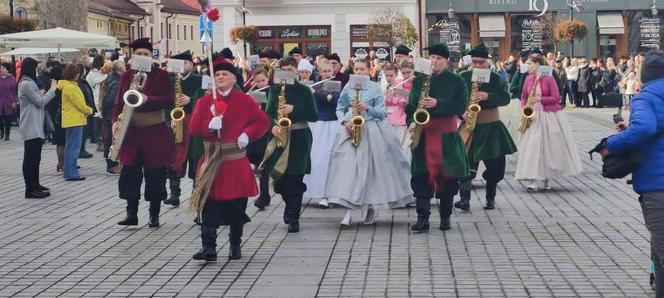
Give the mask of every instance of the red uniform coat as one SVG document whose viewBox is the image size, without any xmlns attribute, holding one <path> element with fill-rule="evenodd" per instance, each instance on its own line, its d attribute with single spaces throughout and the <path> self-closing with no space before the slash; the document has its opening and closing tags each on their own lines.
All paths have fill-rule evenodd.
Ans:
<svg viewBox="0 0 664 298">
<path fill-rule="evenodd" d="M 143 167 L 147 169 L 168 166 L 174 161 L 175 147 L 173 137 L 168 124 L 164 122 L 153 125 L 144 127 L 130 126 L 128 130 L 119 155 L 119 162 L 123 165 L 132 165 L 142 160 Z M 147 79 L 141 92 L 147 96 L 147 102 L 140 107 L 136 108 L 135 112 L 150 112 L 162 110 L 167 108 L 173 104 L 175 95 L 169 76 L 167 72 L 153 66 L 151 73 L 148 73 Z M 129 89 L 135 70 L 129 70 L 122 75 L 118 93 L 113 110 L 113 122 L 117 121 L 118 116 L 121 112 L 124 106 L 123 95 Z"/>
<path fill-rule="evenodd" d="M 192 136 L 202 137 L 204 141 L 213 141 L 225 143 L 237 143 L 237 139 L 242 133 L 246 133 L 251 143 L 263 136 L 269 128 L 270 123 L 268 118 L 251 96 L 234 89 L 224 98 L 218 92 L 218 100 L 223 100 L 227 105 L 227 109 L 223 116 L 220 140 L 215 132 L 210 132 L 208 126 L 212 116 L 210 108 L 213 104 L 213 98 L 211 94 L 201 97 L 196 104 L 189 127 L 189 131 Z M 222 161 L 217 171 L 213 188 L 210 192 L 210 196 L 216 200 L 226 201 L 239 198 L 252 197 L 258 195 L 255 175 L 250 166 L 248 158 L 245 156 L 240 159 Z M 203 161 L 201 157 L 197 169 L 197 176 Z"/>
</svg>

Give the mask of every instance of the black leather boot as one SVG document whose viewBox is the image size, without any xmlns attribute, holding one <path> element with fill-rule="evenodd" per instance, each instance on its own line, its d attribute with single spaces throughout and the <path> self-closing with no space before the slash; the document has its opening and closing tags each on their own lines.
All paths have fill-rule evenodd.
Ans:
<svg viewBox="0 0 664 298">
<path fill-rule="evenodd" d="M 173 179 L 169 179 L 169 184 L 171 193 L 169 198 L 163 202 L 167 205 L 171 205 L 177 208 L 180 204 L 180 197 L 181 193 L 180 182 L 180 178 L 171 178 Z"/>
<path fill-rule="evenodd" d="M 243 225 L 241 224 L 232 224 L 230 227 L 229 239 L 230 245 L 228 258 L 231 260 L 240 259 L 241 257 L 241 241 Z"/>
<path fill-rule="evenodd" d="M 430 198 L 416 198 L 416 211 L 418 215 L 418 219 L 416 223 L 410 229 L 415 232 L 425 232 L 429 230 L 430 202 Z"/>
<path fill-rule="evenodd" d="M 303 195 L 299 194 L 300 195 L 294 195 L 289 197 L 290 209 L 290 216 L 291 220 L 290 220 L 288 229 L 289 233 L 295 233 L 299 232 L 299 218 L 301 210 Z"/>
<path fill-rule="evenodd" d="M 484 208 L 486 210 L 494 210 L 495 208 L 495 202 L 497 183 L 495 182 L 491 182 L 487 181 L 486 192 L 486 204 Z"/>
<path fill-rule="evenodd" d="M 126 218 L 118 223 L 118 225 L 137 225 L 138 223 L 138 219 L 137 215 L 138 209 L 138 204 L 139 204 L 138 200 L 127 200 L 126 214 Z"/>
<path fill-rule="evenodd" d="M 216 242 L 217 233 L 216 235 L 217 228 L 212 226 L 201 225 L 201 234 L 202 246 L 201 250 L 192 256 L 193 260 L 217 261 Z"/>
<path fill-rule="evenodd" d="M 461 190 L 460 193 L 460 200 L 454 203 L 454 207 L 460 209 L 464 211 L 469 211 L 470 209 L 470 202 L 471 192 L 468 190 Z"/>
<path fill-rule="evenodd" d="M 269 190 L 269 174 L 267 171 L 263 171 L 259 178 L 259 185 L 260 193 L 258 198 L 254 202 L 254 206 L 258 208 L 260 211 L 264 210 L 266 206 L 270 205 L 271 200 L 271 196 Z"/>
<path fill-rule="evenodd" d="M 159 217 L 160 211 L 161 201 L 157 200 L 158 201 L 150 201 L 149 215 L 149 219 L 148 226 L 151 227 L 158 227 L 160 226 Z"/>
<path fill-rule="evenodd" d="M 451 226 L 450 217 L 441 216 L 441 220 L 440 224 L 439 229 L 443 231 L 450 230 L 451 228 Z"/>
</svg>

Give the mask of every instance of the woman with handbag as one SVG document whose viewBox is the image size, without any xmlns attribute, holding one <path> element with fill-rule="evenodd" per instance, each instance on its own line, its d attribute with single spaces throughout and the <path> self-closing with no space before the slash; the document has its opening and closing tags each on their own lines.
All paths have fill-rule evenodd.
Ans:
<svg viewBox="0 0 664 298">
<path fill-rule="evenodd" d="M 39 181 L 39 169 L 41 158 L 42 147 L 45 137 L 44 130 L 45 106 L 55 97 L 56 81 L 51 81 L 50 89 L 42 96 L 36 82 L 36 71 L 38 62 L 31 58 L 26 58 L 23 62 L 23 67 L 22 72 L 18 86 L 18 96 L 22 114 L 19 121 L 19 129 L 24 141 L 24 152 L 22 170 L 26 187 L 25 198 L 44 198 L 50 195 L 49 189 L 41 185 Z"/>
<path fill-rule="evenodd" d="M 662 135 L 664 128 L 664 51 L 652 51 L 647 54 L 641 68 L 641 80 L 643 84 L 641 92 L 634 96 L 631 101 L 631 111 L 629 127 L 624 121 L 617 124 L 618 128 L 621 132 L 607 139 L 606 146 L 600 152 L 603 158 L 612 155 L 619 155 L 634 151 L 639 153 L 641 162 L 637 165 L 632 174 L 633 190 L 640 195 L 639 199 L 645 220 L 645 224 L 651 235 L 651 250 L 655 268 L 657 297 L 664 297 L 664 139 Z"/>
</svg>

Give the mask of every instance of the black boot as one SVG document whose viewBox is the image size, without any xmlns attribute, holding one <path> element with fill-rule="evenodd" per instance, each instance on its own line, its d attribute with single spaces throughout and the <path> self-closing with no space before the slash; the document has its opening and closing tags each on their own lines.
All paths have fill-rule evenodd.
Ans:
<svg viewBox="0 0 664 298">
<path fill-rule="evenodd" d="M 259 210 L 263 211 L 266 206 L 270 205 L 271 197 L 269 191 L 269 175 L 266 170 L 262 172 L 259 178 L 260 193 L 258 198 L 254 202 L 254 206 L 258 208 Z"/>
<path fill-rule="evenodd" d="M 495 201 L 496 193 L 497 183 L 493 182 L 487 182 L 486 193 L 486 204 L 484 208 L 486 210 L 494 210 L 495 208 Z"/>
<path fill-rule="evenodd" d="M 180 204 L 180 197 L 181 193 L 180 182 L 180 178 L 170 178 L 169 181 L 170 189 L 171 193 L 169 198 L 163 202 L 167 205 L 171 205 L 177 208 Z"/>
<path fill-rule="evenodd" d="M 289 233 L 295 233 L 299 232 L 299 218 L 301 210 L 303 195 L 299 194 L 300 195 L 294 195 L 289 198 L 290 206 L 290 218 L 288 230 Z"/>
<path fill-rule="evenodd" d="M 441 220 L 439 228 L 442 231 L 450 230 L 451 229 L 451 225 L 450 218 L 451 217 L 441 216 Z"/>
<path fill-rule="evenodd" d="M 160 226 L 159 217 L 160 211 L 160 207 L 162 202 L 158 200 L 154 201 L 150 201 L 149 215 L 149 219 L 148 226 L 151 227 L 158 227 Z"/>
<path fill-rule="evenodd" d="M 138 199 L 134 200 L 127 200 L 126 214 L 126 218 L 118 223 L 118 225 L 137 225 L 138 223 L 138 219 L 137 215 L 138 209 Z"/>
<path fill-rule="evenodd" d="M 467 190 L 461 190 L 460 193 L 460 200 L 456 202 L 455 201 L 454 207 L 460 209 L 464 211 L 469 211 L 470 209 L 470 202 L 471 192 Z"/>
<path fill-rule="evenodd" d="M 241 224 L 232 224 L 230 227 L 229 240 L 230 244 L 229 253 L 229 260 L 241 259 L 241 241 L 243 225 Z"/>
<path fill-rule="evenodd" d="M 217 233 L 216 235 L 217 228 L 212 226 L 201 225 L 201 231 L 202 249 L 191 257 L 195 260 L 216 261 L 217 259 L 216 245 L 216 241 Z"/>
<path fill-rule="evenodd" d="M 418 219 L 416 223 L 410 229 L 415 232 L 425 232 L 429 230 L 430 202 L 430 198 L 416 198 L 416 211 L 418 215 Z"/>
</svg>

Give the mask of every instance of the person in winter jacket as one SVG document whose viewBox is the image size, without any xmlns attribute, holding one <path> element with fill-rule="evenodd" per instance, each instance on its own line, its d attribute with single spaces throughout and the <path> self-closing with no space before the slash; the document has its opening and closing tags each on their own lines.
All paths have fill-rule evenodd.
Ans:
<svg viewBox="0 0 664 298">
<path fill-rule="evenodd" d="M 93 111 L 86 103 L 83 93 L 77 83 L 79 75 L 79 67 L 74 64 L 68 64 L 63 71 L 62 79 L 58 83 L 58 88 L 62 93 L 61 121 L 62 128 L 66 129 L 66 136 L 64 162 L 64 178 L 68 181 L 75 181 L 84 180 L 85 177 L 80 176 L 77 167 L 77 161 L 80 151 L 83 130 L 83 126 L 87 125 L 87 116 L 92 115 Z"/>
</svg>

